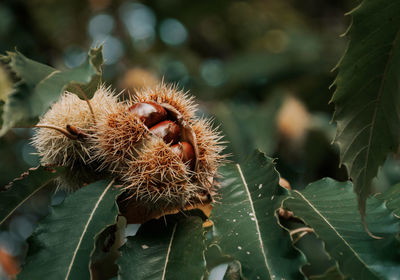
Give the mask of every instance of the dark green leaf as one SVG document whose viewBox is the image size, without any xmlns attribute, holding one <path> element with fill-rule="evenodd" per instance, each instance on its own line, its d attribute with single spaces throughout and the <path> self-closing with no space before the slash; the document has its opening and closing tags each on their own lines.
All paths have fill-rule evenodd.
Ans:
<svg viewBox="0 0 400 280">
<path fill-rule="evenodd" d="M 377 196 L 378 199 L 383 200 L 386 202 L 386 207 L 392 211 L 398 217 L 400 217 L 400 184 L 396 184 L 390 188 L 385 192 L 384 193 Z"/>
<path fill-rule="evenodd" d="M 128 237 L 128 241 L 121 250 L 121 256 L 118 261 L 120 270 L 118 279 L 124 280 L 129 279 L 139 280 L 142 279 L 201 279 L 206 269 L 204 257 L 203 253 L 205 249 L 202 224 L 202 219 L 195 216 L 191 216 L 174 221 L 174 217 L 167 217 L 166 219 L 152 220 L 142 225 L 135 237 Z"/>
<path fill-rule="evenodd" d="M 284 201 L 283 205 L 294 212 L 295 216 L 299 217 L 307 224 L 312 227 L 317 235 L 324 241 L 327 252 L 338 262 L 340 270 L 345 274 L 355 279 L 396 279 L 400 273 L 400 246 L 395 237 L 399 230 L 399 225 L 398 221 L 385 206 L 383 202 L 375 198 L 368 199 L 367 207 L 367 221 L 370 228 L 375 234 L 385 238 L 378 240 L 372 238 L 364 231 L 360 216 L 357 212 L 357 200 L 352 188 L 352 184 L 348 182 L 338 182 L 331 179 L 323 179 L 309 185 L 304 191 L 291 191 L 290 197 Z"/>
<path fill-rule="evenodd" d="M 214 112 L 218 121 L 219 121 L 228 141 L 229 152 L 240 157 L 241 159 L 245 159 L 250 154 L 257 148 L 261 149 L 264 153 L 268 154 L 273 153 L 277 141 L 276 138 L 276 115 L 282 102 L 281 94 L 270 99 L 269 102 L 264 104 L 251 106 L 247 105 L 223 102 L 216 103 L 212 108 L 213 114 Z"/>
<path fill-rule="evenodd" d="M 44 188 L 52 181 L 64 173 L 65 169 L 62 167 L 52 168 L 40 167 L 28 169 L 30 170 L 22 174 L 21 177 L 16 179 L 7 186 L 5 191 L 0 192 L 0 225 L 9 217 L 14 213 L 16 209 L 20 206 L 35 194 Z"/>
<path fill-rule="evenodd" d="M 378 169 L 384 162 L 388 154 L 392 151 L 396 151 L 400 141 L 400 5 L 400 1 L 384 0 L 364 0 L 359 7 L 352 11 L 352 25 L 347 34 L 351 39 L 347 50 L 338 67 L 339 71 L 335 81 L 336 91 L 331 100 L 335 105 L 335 112 L 333 120 L 337 121 L 337 133 L 334 141 L 340 146 L 341 161 L 347 168 L 359 200 L 359 207 L 361 214 L 365 215 L 366 200 L 371 192 L 371 181 L 377 175 Z"/>
<path fill-rule="evenodd" d="M 312 276 L 308 279 L 313 280 L 341 280 L 346 279 L 339 270 L 339 269 L 335 266 L 326 271 L 325 273 L 321 275 Z"/>
<path fill-rule="evenodd" d="M 36 121 L 38 117 L 45 113 L 51 104 L 57 100 L 62 92 L 67 89 L 80 95 L 80 91 L 75 87 L 78 85 L 83 89 L 88 97 L 91 97 L 100 81 L 101 75 L 101 66 L 103 62 L 102 55 L 102 47 L 95 49 L 91 49 L 85 62 L 79 66 L 70 70 L 63 71 L 59 71 L 51 67 L 34 61 L 27 58 L 18 52 L 13 53 L 9 53 L 1 58 L 20 79 L 15 85 L 14 89 L 9 95 L 4 106 L 2 118 L 3 124 L 0 135 L 4 135 L 8 130 L 14 126 L 19 125 L 25 126 L 30 125 Z"/>
<path fill-rule="evenodd" d="M 115 222 L 118 211 L 115 198 L 122 190 L 113 188 L 111 183 L 104 181 L 98 181 L 83 188 L 68 196 L 62 204 L 51 209 L 50 213 L 39 225 L 32 236 L 29 240 L 30 246 L 26 262 L 18 279 L 90 279 L 89 265 L 91 252 L 94 250 L 94 237 L 105 227 Z"/>
<path fill-rule="evenodd" d="M 227 256 L 242 263 L 243 278 L 250 279 L 301 279 L 300 267 L 305 263 L 304 257 L 292 247 L 289 235 L 278 223 L 276 210 L 279 208 L 282 197 L 287 191 L 278 185 L 279 176 L 271 159 L 266 158 L 262 153 L 258 152 L 242 165 L 229 164 L 220 170 L 223 177 L 219 191 L 221 198 L 215 205 L 210 218 L 214 224 L 212 231 L 211 247 L 217 246 L 223 256 Z"/>
<path fill-rule="evenodd" d="M 119 248 L 123 245 L 125 241 L 125 237 L 126 219 L 122 216 L 118 216 L 118 220 L 116 224 L 111 225 L 107 227 L 100 233 L 95 237 L 95 247 L 92 253 L 91 258 L 91 268 L 92 278 L 98 280 L 105 279 L 109 279 L 118 275 L 118 267 L 116 261 L 120 255 Z"/>
</svg>

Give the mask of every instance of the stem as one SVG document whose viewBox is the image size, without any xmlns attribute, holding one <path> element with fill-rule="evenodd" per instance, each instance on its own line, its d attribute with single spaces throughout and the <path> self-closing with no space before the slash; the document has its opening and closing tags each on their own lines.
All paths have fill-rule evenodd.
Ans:
<svg viewBox="0 0 400 280">
<path fill-rule="evenodd" d="M 296 239 L 294 239 L 292 243 L 295 244 L 296 243 L 303 237 L 307 234 L 309 233 L 307 231 L 303 231 Z"/>
<path fill-rule="evenodd" d="M 369 230 L 365 220 L 365 214 L 361 214 L 361 218 L 363 227 L 366 232 L 371 238 L 379 240 L 384 238 L 383 237 L 377 236 L 371 233 L 370 230 Z"/>
<path fill-rule="evenodd" d="M 298 228 L 293 230 L 289 232 L 291 236 L 292 236 L 297 233 L 302 232 L 304 232 L 311 233 L 315 231 L 311 228 L 307 227 L 300 227 L 302 228 Z"/>
<path fill-rule="evenodd" d="M 96 120 L 93 108 L 92 107 L 90 101 L 87 96 L 84 92 L 78 85 L 74 85 L 75 87 L 83 97 L 87 104 L 92 115 L 93 120 L 94 124 L 96 124 Z"/>
<path fill-rule="evenodd" d="M 296 243 L 303 237 L 307 234 L 309 233 L 313 233 L 315 231 L 311 228 L 307 227 L 303 227 L 292 230 L 289 233 L 292 238 L 294 234 L 300 233 L 298 237 L 297 235 L 297 238 L 293 239 L 292 243 L 294 244 Z"/>
<path fill-rule="evenodd" d="M 73 140 L 75 140 L 79 137 L 76 135 L 71 134 L 68 130 L 67 130 L 63 128 L 52 125 L 43 125 L 37 124 L 39 125 L 35 125 L 32 127 L 40 128 L 44 128 L 53 129 L 61 133 L 67 137 Z"/>
</svg>

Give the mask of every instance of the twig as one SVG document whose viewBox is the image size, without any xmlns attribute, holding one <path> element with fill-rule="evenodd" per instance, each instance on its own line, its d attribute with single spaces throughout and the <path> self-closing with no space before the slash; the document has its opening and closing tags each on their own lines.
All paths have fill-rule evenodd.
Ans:
<svg viewBox="0 0 400 280">
<path fill-rule="evenodd" d="M 314 233 L 313 232 L 315 231 L 311 228 L 307 227 L 300 227 L 302 228 L 298 228 L 293 230 L 289 232 L 291 236 L 292 236 L 300 232 Z"/>
<path fill-rule="evenodd" d="M 35 125 L 32 127 L 40 128 L 44 128 L 53 129 L 61 133 L 67 137 L 73 140 L 74 140 L 78 139 L 78 135 L 74 135 L 72 134 L 67 130 L 63 128 L 52 125 L 43 125 L 37 124 L 39 125 Z"/>
<path fill-rule="evenodd" d="M 297 243 L 299 240 L 307 234 L 309 233 L 313 233 L 315 231 L 311 228 L 307 227 L 302 227 L 293 230 L 289 232 L 289 233 L 292 238 L 295 234 L 299 233 L 301 234 L 294 239 L 293 240 L 293 244 Z"/>
<path fill-rule="evenodd" d="M 307 234 L 309 233 L 307 231 L 303 231 L 296 239 L 294 239 L 292 243 L 295 244 L 296 243 Z"/>
<path fill-rule="evenodd" d="M 74 85 L 75 87 L 83 97 L 87 104 L 92 115 L 93 120 L 94 124 L 96 124 L 96 120 L 93 108 L 92 107 L 90 101 L 87 96 L 84 92 L 78 85 Z"/>
</svg>

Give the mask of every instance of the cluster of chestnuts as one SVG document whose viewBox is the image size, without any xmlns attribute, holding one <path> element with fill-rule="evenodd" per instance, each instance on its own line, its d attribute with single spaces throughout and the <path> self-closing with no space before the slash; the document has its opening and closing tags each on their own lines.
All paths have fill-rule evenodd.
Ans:
<svg viewBox="0 0 400 280">
<path fill-rule="evenodd" d="M 66 92 L 60 98 L 40 120 L 33 138 L 33 142 L 44 165 L 66 166 L 69 172 L 59 180 L 60 186 L 69 191 L 73 191 L 101 177 L 112 175 L 126 191 L 129 197 L 149 209 L 158 209 L 167 210 L 212 199 L 214 192 L 214 181 L 219 165 L 225 160 L 221 152 L 223 148 L 219 132 L 213 129 L 210 121 L 196 116 L 196 107 L 192 97 L 172 86 L 162 84 L 157 87 L 139 90 L 127 101 L 121 101 L 118 96 L 105 87 L 100 87 L 90 101 L 81 100 L 74 94 Z"/>
</svg>

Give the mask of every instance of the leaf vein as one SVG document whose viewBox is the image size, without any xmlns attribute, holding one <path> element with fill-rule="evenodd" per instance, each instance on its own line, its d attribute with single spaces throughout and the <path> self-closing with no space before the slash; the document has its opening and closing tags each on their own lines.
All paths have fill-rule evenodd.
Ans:
<svg viewBox="0 0 400 280">
<path fill-rule="evenodd" d="M 108 191 L 110 189 L 114 182 L 114 180 L 112 180 L 100 196 L 93 209 L 91 212 L 89 217 L 86 223 L 74 252 L 69 265 L 68 268 L 67 273 L 65 277 L 65 280 L 67 280 L 69 278 L 72 268 L 73 265 L 79 249 L 83 240 L 85 233 L 86 233 L 90 223 L 93 218 L 94 214 L 103 198 Z"/>
<path fill-rule="evenodd" d="M 177 222 L 174 226 L 171 236 L 170 242 L 169 243 L 167 252 L 166 257 L 166 258 L 163 269 L 162 280 L 165 280 L 166 273 L 168 261 L 169 260 L 169 256 L 171 252 L 172 244 L 174 237 L 177 225 Z"/>
<path fill-rule="evenodd" d="M 335 228 L 329 221 L 329 220 L 324 217 L 320 211 L 316 208 L 314 206 L 302 193 L 296 190 L 294 190 L 294 193 L 298 194 L 312 209 L 315 213 L 319 215 L 321 218 L 333 231 L 344 243 L 349 249 L 365 268 L 369 267 L 368 266 L 361 258 L 359 255 L 351 246 L 340 234 Z"/>
<path fill-rule="evenodd" d="M 391 50 L 388 56 L 384 71 L 383 76 L 378 93 L 377 100 L 377 104 L 374 110 L 371 126 L 369 135 L 367 152 L 366 153 L 366 159 L 364 165 L 365 169 L 367 169 L 369 164 L 369 157 L 371 148 L 372 138 L 373 133 L 375 124 L 377 111 L 378 109 L 382 94 L 383 94 L 383 89 L 386 79 L 389 63 L 393 55 L 394 48 L 397 40 L 398 40 L 400 32 L 400 28 L 396 34 L 392 46 Z M 362 185 L 364 185 L 366 180 L 366 174 L 365 172 L 362 176 Z"/>
<path fill-rule="evenodd" d="M 270 277 L 271 280 L 272 278 L 271 269 L 268 263 L 265 251 L 263 242 L 261 238 L 261 233 L 256 214 L 252 197 L 245 178 L 242 172 L 241 168 L 239 164 L 236 164 L 236 166 L 240 175 L 242 181 L 245 187 L 247 195 L 249 199 L 250 204 L 254 219 L 256 226 L 257 234 L 259 241 L 261 250 L 268 273 Z"/>
</svg>

